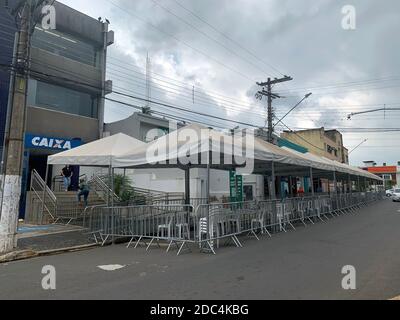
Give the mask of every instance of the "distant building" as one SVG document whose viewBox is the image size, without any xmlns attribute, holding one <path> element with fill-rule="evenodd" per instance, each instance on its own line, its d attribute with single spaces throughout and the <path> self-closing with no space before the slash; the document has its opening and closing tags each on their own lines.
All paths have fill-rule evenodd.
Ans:
<svg viewBox="0 0 400 320">
<path fill-rule="evenodd" d="M 170 121 L 166 119 L 158 117 L 153 116 L 150 114 L 146 114 L 138 112 L 125 119 L 111 123 L 105 124 L 104 131 L 104 135 L 113 135 L 121 132 L 142 141 L 147 143 L 157 139 L 164 135 L 170 134 Z"/>
<path fill-rule="evenodd" d="M 286 131 L 281 134 L 281 138 L 285 139 L 293 143 L 308 149 L 310 153 L 343 163 L 348 164 L 349 162 L 349 158 L 348 149 L 344 147 L 342 134 L 337 130 L 326 130 L 322 127 L 317 129 L 311 129 L 292 132 L 293 131 Z"/>
<path fill-rule="evenodd" d="M 296 151 L 301 153 L 305 153 L 309 152 L 308 148 L 301 145 L 288 140 L 275 134 L 273 134 L 273 144 L 274 144 L 280 147 L 285 147 Z M 268 131 L 265 129 L 261 128 L 255 130 L 255 136 L 258 138 L 268 141 Z"/>
<path fill-rule="evenodd" d="M 400 160 L 397 165 L 392 165 L 388 166 L 385 162 L 382 166 L 377 166 L 377 163 L 374 161 L 364 161 L 364 165 L 363 169 L 371 173 L 375 174 L 384 179 L 385 183 L 385 187 L 388 189 L 394 186 L 398 186 L 400 183 Z"/>
</svg>

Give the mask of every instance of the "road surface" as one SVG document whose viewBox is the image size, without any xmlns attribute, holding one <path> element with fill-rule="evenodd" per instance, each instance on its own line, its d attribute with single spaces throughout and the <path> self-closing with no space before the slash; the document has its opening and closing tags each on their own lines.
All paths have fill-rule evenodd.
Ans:
<svg viewBox="0 0 400 320">
<path fill-rule="evenodd" d="M 244 239 L 244 248 L 239 249 L 232 247 L 221 248 L 216 256 L 194 252 L 177 257 L 174 253 L 167 254 L 157 247 L 147 253 L 142 249 L 126 249 L 124 245 L 111 246 L 92 250 L 38 258 L 0 265 L 0 299 L 193 299 L 197 300 L 218 299 L 389 299 L 400 295 L 400 205 L 386 200 L 363 209 L 358 214 L 350 214 L 305 228 L 301 226 L 297 231 L 275 235 L 272 239 L 264 238 L 259 241 L 252 239 Z M 56 290 L 46 291 L 42 289 L 42 267 L 49 264 L 56 268 Z M 356 290 L 347 291 L 342 288 L 342 269 L 346 264 L 356 268 Z M 99 266 L 119 265 L 123 268 L 112 271 L 102 270 Z"/>
</svg>

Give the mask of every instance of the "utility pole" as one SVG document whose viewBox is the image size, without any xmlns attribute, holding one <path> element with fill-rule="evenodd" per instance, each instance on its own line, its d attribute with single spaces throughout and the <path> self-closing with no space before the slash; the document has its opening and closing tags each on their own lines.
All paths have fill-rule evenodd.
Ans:
<svg viewBox="0 0 400 320">
<path fill-rule="evenodd" d="M 7 151 L 6 155 L 4 185 L 0 223 L 0 253 L 6 253 L 13 250 L 16 245 L 16 234 L 19 212 L 19 205 L 21 193 L 22 167 L 24 144 L 24 136 L 26 119 L 26 101 L 30 51 L 31 18 L 32 8 L 32 1 L 28 0 L 21 3 L 20 14 L 20 28 L 18 32 L 18 42 L 17 46 L 15 71 L 14 86 L 12 94 L 12 101 L 10 113 L 10 122 L 8 139 L 4 143 Z"/>
<path fill-rule="evenodd" d="M 262 87 L 262 90 L 258 91 L 255 97 L 260 100 L 266 95 L 268 103 L 267 106 L 267 115 L 266 128 L 268 125 L 268 142 L 273 143 L 273 136 L 274 128 L 273 124 L 274 112 L 273 108 L 272 103 L 274 99 L 282 98 L 280 95 L 272 93 L 272 86 L 275 84 L 281 83 L 294 80 L 293 78 L 288 76 L 284 76 L 284 77 L 279 79 L 277 78 L 274 79 L 268 78 L 267 82 L 257 83 L 258 86 Z"/>
</svg>

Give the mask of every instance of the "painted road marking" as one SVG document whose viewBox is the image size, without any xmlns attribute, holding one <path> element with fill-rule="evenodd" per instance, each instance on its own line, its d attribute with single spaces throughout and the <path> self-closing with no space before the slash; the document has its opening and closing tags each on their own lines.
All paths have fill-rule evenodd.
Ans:
<svg viewBox="0 0 400 320">
<path fill-rule="evenodd" d="M 115 264 L 113 265 L 106 265 L 98 266 L 98 268 L 102 269 L 100 270 L 109 271 L 114 271 L 127 267 L 124 265 Z"/>
</svg>

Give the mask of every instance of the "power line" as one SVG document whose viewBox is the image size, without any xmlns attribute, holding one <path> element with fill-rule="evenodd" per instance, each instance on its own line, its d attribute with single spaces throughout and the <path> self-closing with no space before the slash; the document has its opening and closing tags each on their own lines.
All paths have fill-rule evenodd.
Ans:
<svg viewBox="0 0 400 320">
<path fill-rule="evenodd" d="M 186 109 L 181 107 L 171 105 L 150 100 L 150 103 L 178 110 L 195 114 L 220 120 L 230 122 L 247 126 L 256 128 L 260 127 L 253 124 L 248 123 L 234 120 L 229 120 L 224 118 L 203 113 L 191 110 Z M 146 99 L 142 98 L 136 96 L 123 93 L 117 91 L 113 91 L 113 93 L 130 98 L 141 101 L 146 101 Z"/>
<path fill-rule="evenodd" d="M 337 83 L 321 85 L 304 87 L 291 88 L 289 91 L 281 91 L 284 93 L 293 93 L 297 91 L 311 90 L 326 89 L 330 89 L 346 87 L 350 87 L 364 85 L 369 85 L 373 84 L 377 82 L 398 81 L 400 80 L 399 76 L 388 76 L 386 77 L 363 80 L 358 80 L 347 82 L 341 83 Z"/>
<path fill-rule="evenodd" d="M 66 70 L 61 68 L 54 67 L 54 66 L 50 67 L 43 63 L 34 59 L 30 60 L 35 64 L 37 64 L 48 67 L 49 69 L 64 73 L 69 74 L 80 79 L 81 80 L 85 81 L 89 81 L 90 79 L 78 74 Z M 221 108 L 221 110 L 228 111 L 240 112 L 244 112 L 256 115 L 257 116 L 263 116 L 263 114 L 249 111 L 242 108 L 235 108 L 225 104 L 226 105 L 221 105 L 215 104 L 216 107 Z M 164 90 L 158 89 L 160 92 L 165 93 L 173 93 L 179 95 L 180 93 L 168 91 L 169 90 Z M 138 84 L 143 88 L 145 88 L 144 84 Z M 211 102 L 209 101 L 203 100 L 204 102 L 209 104 Z M 186 101 L 189 101 L 187 96 Z"/>
<path fill-rule="evenodd" d="M 313 144 L 304 138 L 299 134 L 295 131 L 294 131 L 283 122 L 281 122 L 283 126 L 287 128 L 289 131 L 289 132 L 294 134 L 309 145 L 324 152 L 325 152 L 325 150 L 321 148 L 320 147 Z"/>
<path fill-rule="evenodd" d="M 248 102 L 243 101 L 236 98 L 231 97 L 215 92 L 217 91 L 206 90 L 200 87 L 201 91 L 197 90 L 196 92 L 199 94 L 204 94 L 208 96 L 214 97 L 220 100 L 225 101 L 248 107 L 249 106 Z M 154 75 L 158 74 L 152 71 L 152 78 L 157 81 L 173 85 L 173 86 L 185 89 L 186 90 L 192 92 L 194 86 L 186 84 L 188 82 L 181 82 L 171 78 L 161 76 L 161 78 L 170 79 L 174 82 L 164 80 Z M 110 64 L 122 69 L 126 71 L 131 71 L 137 74 L 144 75 L 144 73 L 130 69 L 125 66 L 110 63 Z M 118 70 L 118 72 L 126 75 L 134 77 L 134 76 L 123 71 Z M 175 84 L 177 83 L 181 83 L 185 85 Z M 237 101 L 244 102 L 239 104 Z M 111 70 L 117 70 L 111 68 Z M 234 100 L 234 102 L 229 100 Z"/>
<path fill-rule="evenodd" d="M 226 129 L 226 126 L 220 124 L 208 122 L 205 122 L 201 120 L 196 119 L 196 120 L 186 117 L 173 115 L 174 114 L 169 114 L 158 111 L 152 110 L 150 113 L 159 115 L 175 120 L 187 122 L 187 121 L 192 122 L 203 124 L 209 126 L 215 127 L 223 129 Z M 135 105 L 110 98 L 106 98 L 106 100 L 129 107 L 135 109 L 140 110 L 143 108 L 142 107 Z"/>
<path fill-rule="evenodd" d="M 380 133 L 391 132 L 395 132 L 400 131 L 400 129 L 398 128 L 336 128 L 339 130 L 349 132 L 351 129 L 352 131 L 359 130 L 364 130 L 361 132 L 376 132 Z M 230 120 L 219 117 L 217 119 L 229 122 L 238 123 L 240 123 L 238 121 Z M 248 123 L 241 122 L 240 124 L 242 124 L 248 126 L 257 127 L 253 125 Z M 179 107 L 183 111 L 187 112 L 194 113 L 193 111 Z M 58 77 L 46 74 L 40 73 L 40 74 L 48 76 L 52 78 L 61 78 L 59 77 Z M 64 78 L 60 77 L 65 81 L 70 81 L 76 83 L 77 83 L 77 80 L 73 81 L 69 79 Z M 79 84 L 90 87 L 94 87 L 86 83 L 79 83 Z M 216 118 L 215 116 L 203 114 L 203 116 L 214 118 Z M 153 101 L 155 104 L 162 105 L 162 103 Z M 311 128 L 297 128 L 300 129 L 307 130 Z M 166 106 L 171 107 L 171 105 L 165 104 L 163 105 Z M 146 100 L 145 98 L 141 98 L 138 100 Z M 39 72 L 33 71 L 31 72 L 35 73 Z M 96 87 L 94 88 L 98 89 L 100 88 Z"/>
<path fill-rule="evenodd" d="M 242 60 L 246 62 L 258 71 L 260 71 L 260 67 L 255 64 L 254 63 L 238 54 L 230 48 L 226 46 L 205 32 L 199 29 L 195 26 L 188 22 L 184 19 L 178 15 L 173 12 L 173 11 L 162 5 L 159 2 L 155 0 L 151 0 L 152 2 L 167 12 L 181 21 L 186 25 L 190 27 L 208 39 L 216 43 L 230 53 L 230 54 L 240 58 Z M 265 73 L 268 74 L 268 72 L 264 70 L 261 70 Z"/>
<path fill-rule="evenodd" d="M 272 69 L 278 73 L 282 76 L 284 76 L 284 74 L 276 68 L 270 64 L 267 63 L 256 55 L 251 51 L 247 48 L 242 45 L 238 42 L 219 30 L 210 23 L 200 16 L 186 7 L 182 5 L 179 1 L 175 0 L 173 0 L 177 5 L 183 9 L 188 12 L 193 16 L 204 23 L 216 32 L 223 36 L 223 37 L 227 39 L 246 52 L 265 65 Z"/>
<path fill-rule="evenodd" d="M 157 30 L 161 33 L 181 43 L 191 49 L 197 52 L 218 64 L 231 71 L 252 82 L 254 80 L 249 77 L 243 73 L 231 67 L 209 55 L 203 51 L 196 48 L 192 46 L 186 42 L 173 35 L 166 32 L 150 22 L 133 13 L 125 8 L 122 7 L 110 0 L 107 0 L 109 3 L 118 8 L 123 12 L 149 25 L 153 28 Z"/>
<path fill-rule="evenodd" d="M 228 100 L 219 98 L 212 95 L 210 95 L 206 92 L 202 93 L 197 91 L 195 94 L 195 101 L 202 101 L 206 103 L 210 103 L 210 101 L 214 101 L 229 107 L 234 110 L 242 112 L 248 112 L 248 109 L 253 105 L 249 104 L 245 105 L 234 103 Z M 183 96 L 189 97 L 193 105 L 193 88 L 191 89 L 173 85 L 171 86 L 166 85 L 161 80 L 161 83 L 157 82 L 153 83 L 154 85 L 159 87 L 165 89 L 165 92 L 173 93 L 177 93 Z M 118 79 L 123 79 L 129 81 L 127 82 L 138 84 L 142 86 L 146 80 L 141 78 L 136 77 L 122 76 L 114 72 L 110 72 L 108 73 Z M 110 69 L 113 71 L 115 69 Z"/>
</svg>

